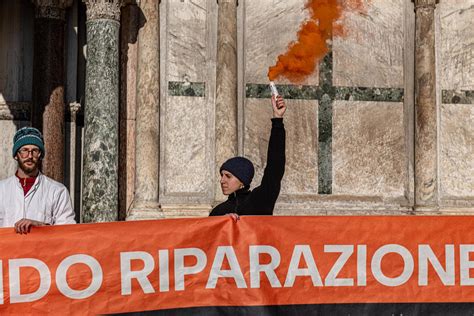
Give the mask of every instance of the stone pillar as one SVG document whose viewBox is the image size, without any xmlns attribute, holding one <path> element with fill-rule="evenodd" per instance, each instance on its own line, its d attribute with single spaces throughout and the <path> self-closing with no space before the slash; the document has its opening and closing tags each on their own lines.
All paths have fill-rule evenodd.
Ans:
<svg viewBox="0 0 474 316">
<path fill-rule="evenodd" d="M 83 0 L 87 7 L 87 55 L 85 101 L 85 119 L 83 185 L 83 222 L 101 222 L 114 221 L 118 219 L 118 145 L 119 83 L 119 46 L 120 14 L 121 0 Z"/>
<path fill-rule="evenodd" d="M 218 0 L 218 28 L 217 51 L 217 65 L 215 125 L 216 140 L 215 147 L 216 178 L 215 197 L 216 202 L 224 199 L 220 187 L 219 180 L 219 169 L 224 161 L 238 154 L 237 90 L 238 83 L 237 62 L 237 0 Z"/>
<path fill-rule="evenodd" d="M 66 8 L 72 5 L 73 0 L 33 0 L 35 7 L 34 48 L 33 79 L 33 105 L 31 111 L 31 119 L 32 125 L 42 130 L 45 142 L 46 157 L 43 161 L 43 172 L 48 176 L 60 182 L 64 182 L 65 126 L 65 104 L 64 100 L 65 94 L 65 59 L 64 55 L 65 49 L 65 22 Z"/>
<path fill-rule="evenodd" d="M 120 95 L 119 132 L 119 169 L 119 220 L 125 220 L 131 207 L 135 190 L 135 143 L 136 109 L 136 92 L 137 60 L 138 32 L 140 25 L 139 21 L 140 13 L 138 6 L 133 2 L 123 8 L 121 14 L 121 51 L 120 62 L 121 66 L 120 73 Z"/>
<path fill-rule="evenodd" d="M 68 179 L 68 187 L 71 199 L 74 206 L 76 199 L 76 187 L 78 172 L 76 172 L 77 168 L 77 163 L 80 162 L 80 150 L 78 153 L 77 148 L 78 141 L 77 134 L 77 115 L 81 108 L 81 103 L 74 102 L 69 105 L 70 126 L 68 131 L 70 131 L 69 140 L 67 141 L 69 149 L 69 158 L 66 165 L 69 170 L 64 171 L 69 175 L 65 177 Z M 80 218 L 78 215 L 79 209 L 75 208 L 76 214 L 76 221 L 79 222 Z M 80 138 L 79 143 L 80 145 Z"/>
<path fill-rule="evenodd" d="M 69 151 L 70 162 L 68 168 L 69 166 L 69 189 L 71 198 L 74 202 L 75 187 L 76 169 L 75 163 L 77 158 L 76 143 L 77 145 L 77 113 L 81 110 L 81 106 L 78 102 L 74 102 L 69 105 L 70 125 Z"/>
<path fill-rule="evenodd" d="M 136 159 L 135 182 L 135 195 L 131 211 L 127 219 L 129 220 L 159 218 L 163 216 L 159 204 L 159 159 L 160 155 L 159 140 L 160 73 L 159 10 L 159 1 L 153 0 L 141 0 L 139 6 L 142 12 L 144 25 L 140 28 L 138 38 L 138 57 L 137 90 L 136 135 Z"/>
<path fill-rule="evenodd" d="M 438 158 L 437 151 L 437 126 L 436 83 L 435 42 L 435 35 L 434 12 L 436 6 L 437 0 L 415 0 L 415 58 L 415 204 L 414 209 L 420 211 L 433 211 L 438 209 L 437 162 Z"/>
</svg>

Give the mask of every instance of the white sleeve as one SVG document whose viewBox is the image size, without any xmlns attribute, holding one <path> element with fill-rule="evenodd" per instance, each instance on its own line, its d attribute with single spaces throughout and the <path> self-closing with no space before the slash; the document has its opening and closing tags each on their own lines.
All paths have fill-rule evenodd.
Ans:
<svg viewBox="0 0 474 316">
<path fill-rule="evenodd" d="M 53 225 L 70 224 L 76 224 L 74 210 L 73 210 L 70 196 L 68 191 L 66 187 L 64 187 L 60 190 L 56 205 L 53 211 Z"/>
</svg>

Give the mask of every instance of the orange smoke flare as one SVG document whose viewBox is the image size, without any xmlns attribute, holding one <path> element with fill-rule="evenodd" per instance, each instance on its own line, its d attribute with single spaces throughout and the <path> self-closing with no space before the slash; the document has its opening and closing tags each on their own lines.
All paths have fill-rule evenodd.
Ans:
<svg viewBox="0 0 474 316">
<path fill-rule="evenodd" d="M 279 56 L 276 65 L 269 68 L 268 75 L 269 80 L 273 81 L 281 76 L 287 78 L 290 82 L 299 83 L 314 72 L 315 67 L 321 58 L 325 56 L 329 49 L 327 43 L 333 37 L 339 36 L 340 37 L 344 36 L 345 32 L 342 22 L 344 13 L 350 10 L 354 10 L 360 12 L 365 11 L 363 4 L 363 0 L 308 0 L 304 7 L 310 11 L 310 18 L 303 23 L 298 32 L 296 41 L 289 44 L 287 52 Z"/>
</svg>

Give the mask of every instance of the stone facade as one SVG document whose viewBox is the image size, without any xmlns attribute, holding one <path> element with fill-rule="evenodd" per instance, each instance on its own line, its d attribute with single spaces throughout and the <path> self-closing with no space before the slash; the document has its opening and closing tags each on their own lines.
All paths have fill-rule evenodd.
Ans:
<svg viewBox="0 0 474 316">
<path fill-rule="evenodd" d="M 438 101 L 441 105 L 438 112 L 439 116 L 439 196 L 441 208 L 444 212 L 458 212 L 473 207 L 474 177 L 474 78 L 474 36 L 473 38 L 474 1 L 443 1 L 438 4 L 438 13 L 437 17 L 439 40 L 437 44 L 437 55 L 438 61 L 437 65 L 438 85 L 437 93 Z"/>
<path fill-rule="evenodd" d="M 74 43 L 78 58 L 73 66 L 68 58 L 67 72 L 74 66 L 75 78 L 66 78 L 67 102 L 81 104 L 64 137 L 76 143 L 76 151 L 66 151 L 78 160 L 66 176 L 83 179 L 85 189 L 74 196 L 88 221 L 148 218 L 206 216 L 213 206 L 224 199 L 218 185 L 218 167 L 225 159 L 237 154 L 250 158 L 256 166 L 254 185 L 259 184 L 265 164 L 271 115 L 267 71 L 294 38 L 300 24 L 307 16 L 303 0 L 281 1 L 260 0 L 128 1 L 75 1 L 65 10 L 68 24 L 74 15 L 77 20 L 77 38 Z M 438 1 L 372 0 L 364 14 L 350 13 L 345 16 L 346 37 L 332 39 L 330 53 L 318 63 L 317 69 L 301 84 L 296 85 L 284 80 L 277 80 L 279 90 L 286 99 L 287 161 L 281 194 L 274 213 L 278 215 L 390 214 L 470 214 L 474 209 L 474 61 L 473 54 L 474 0 Z M 32 101 L 32 53 L 28 51 L 29 39 L 33 39 L 34 5 L 30 2 L 9 0 L 0 3 L 0 18 L 9 18 L 15 26 L 25 19 L 24 29 L 0 30 L 0 41 L 13 44 L 0 47 L 0 98 L 1 156 L 0 177 L 7 177 L 16 167 L 10 158 L 11 138 L 16 128 L 28 124 Z M 75 31 L 67 29 L 65 37 L 70 40 Z M 71 94 L 71 85 L 78 89 Z M 83 125 L 87 133 L 82 138 Z"/>
</svg>

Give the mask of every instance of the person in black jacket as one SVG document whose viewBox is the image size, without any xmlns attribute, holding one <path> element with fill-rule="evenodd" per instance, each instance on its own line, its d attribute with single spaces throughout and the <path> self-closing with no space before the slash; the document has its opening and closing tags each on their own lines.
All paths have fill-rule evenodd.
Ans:
<svg viewBox="0 0 474 316">
<path fill-rule="evenodd" d="M 222 191 L 224 195 L 228 195 L 228 200 L 214 207 L 209 216 L 216 216 L 228 214 L 237 221 L 239 215 L 272 215 L 275 204 L 279 194 L 285 167 L 285 131 L 283 121 L 283 116 L 286 110 L 286 106 L 282 96 L 272 96 L 272 105 L 273 111 L 272 126 L 267 155 L 267 163 L 264 172 L 261 185 L 249 191 L 252 179 L 254 175 L 254 167 L 251 161 L 243 157 L 235 157 L 228 160 L 221 166 L 220 170 L 221 178 L 220 182 Z"/>
</svg>

